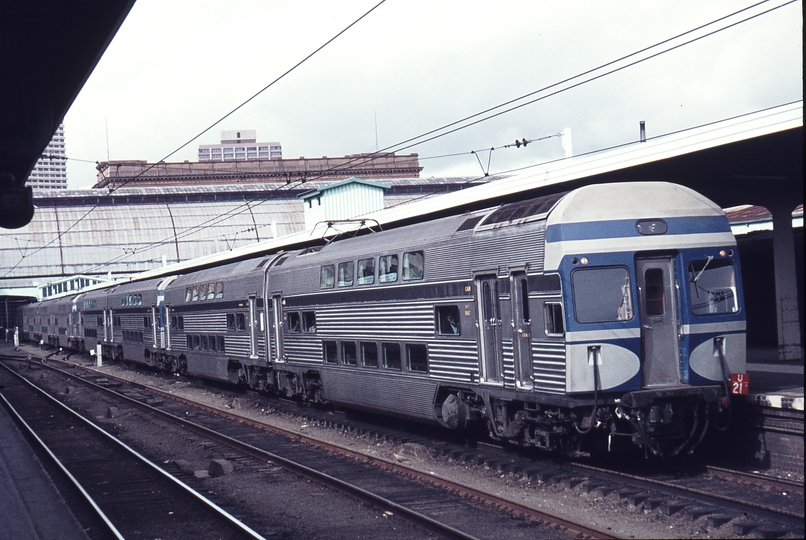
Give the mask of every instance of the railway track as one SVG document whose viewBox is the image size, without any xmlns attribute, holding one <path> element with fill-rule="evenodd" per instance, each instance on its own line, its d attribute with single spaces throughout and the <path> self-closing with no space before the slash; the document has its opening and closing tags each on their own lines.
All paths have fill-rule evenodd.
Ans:
<svg viewBox="0 0 806 540">
<path fill-rule="evenodd" d="M 692 521 L 713 532 L 714 536 L 797 537 L 803 535 L 803 490 L 801 484 L 773 479 L 767 476 L 713 467 L 694 473 L 677 470 L 664 474 L 634 474 L 603 469 L 584 464 L 556 463 L 548 459 L 537 459 L 522 456 L 491 447 L 472 448 L 444 442 L 428 444 L 441 459 L 465 464 L 539 486 L 545 489 L 553 486 L 573 495 L 595 500 L 610 500 L 612 506 L 634 512 L 652 513 L 660 520 L 678 524 L 681 519 Z M 371 440 L 395 440 L 398 444 L 410 440 L 419 440 L 417 436 L 394 435 L 389 428 L 363 425 L 358 421 L 340 419 L 308 409 L 304 416 L 312 423 L 327 424 L 340 430 Z M 530 504 L 498 498 L 485 501 L 516 515 L 530 515 Z M 438 484 L 443 480 L 428 472 L 417 472 L 408 467 L 400 470 L 397 463 L 388 462 L 375 465 L 413 477 L 420 475 L 420 480 Z M 444 488 L 479 501 L 484 500 L 483 490 L 474 490 L 467 486 L 458 486 L 445 478 Z M 601 526 L 583 534 L 599 537 L 612 534 Z M 353 454 L 351 459 L 368 460 L 367 456 Z M 290 436 L 303 438 L 296 430 Z M 210 411 L 217 417 L 221 411 Z M 283 403 L 273 401 L 281 409 Z M 342 449 L 329 451 L 343 453 Z M 555 525 L 561 529 L 566 525 Z"/>
<path fill-rule="evenodd" d="M 83 511 L 78 515 L 97 538 L 150 538 L 167 537 L 179 539 L 263 538 L 204 496 L 165 472 L 159 466 L 63 404 L 26 379 L 3 377 L 4 389 L 0 399 L 27 434 L 35 440 L 51 461 L 84 497 Z"/>
<path fill-rule="evenodd" d="M 369 457 L 339 446 L 311 439 L 298 433 L 284 431 L 238 417 L 153 389 L 112 380 L 107 376 L 76 373 L 76 366 L 68 366 L 69 374 L 62 370 L 61 375 L 75 377 L 84 384 L 92 384 L 93 391 L 110 392 L 127 404 L 118 406 L 119 410 L 135 407 L 161 417 L 160 422 L 181 422 L 184 430 L 192 430 L 195 444 L 206 445 L 242 465 L 270 471 L 281 469 L 300 475 L 361 500 L 365 504 L 381 510 L 384 516 L 395 516 L 413 523 L 427 534 L 450 538 L 472 538 L 497 537 L 520 538 L 549 536 L 556 538 L 587 537 L 606 538 L 615 536 L 607 531 L 553 516 L 544 512 L 468 486 L 403 467 L 391 461 Z M 34 363 L 34 367 L 41 377 L 42 368 Z M 54 378 L 52 385 L 67 384 Z"/>
</svg>

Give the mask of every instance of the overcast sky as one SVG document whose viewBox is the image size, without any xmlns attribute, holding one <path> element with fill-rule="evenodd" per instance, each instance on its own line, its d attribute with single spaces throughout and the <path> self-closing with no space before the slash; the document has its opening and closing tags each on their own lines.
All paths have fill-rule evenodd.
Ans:
<svg viewBox="0 0 806 540">
<path fill-rule="evenodd" d="M 607 63 L 750 6 L 754 1 L 708 0 L 575 2 L 438 0 L 388 0 L 352 28 L 248 104 L 170 157 L 166 161 L 196 161 L 198 144 L 218 143 L 221 130 L 256 129 L 259 141 L 280 141 L 285 158 L 339 156 L 383 149 Z M 378 1 L 268 0 L 138 0 L 65 118 L 69 188 L 89 188 L 95 181 L 94 161 L 139 159 L 151 162 L 163 159 L 299 62 L 374 6 Z M 524 148 L 498 148 L 517 139 L 537 139 L 571 129 L 574 154 L 637 140 L 640 120 L 645 120 L 649 137 L 802 99 L 802 2 L 798 1 L 651 59 L 424 144 L 399 151 L 419 153 L 424 176 L 468 176 L 495 173 L 563 156 L 560 137 L 537 141 Z M 780 0 L 761 5 L 695 35 L 700 35 L 785 2 Z M 479 154 L 482 164 L 469 152 L 499 147 Z"/>
</svg>

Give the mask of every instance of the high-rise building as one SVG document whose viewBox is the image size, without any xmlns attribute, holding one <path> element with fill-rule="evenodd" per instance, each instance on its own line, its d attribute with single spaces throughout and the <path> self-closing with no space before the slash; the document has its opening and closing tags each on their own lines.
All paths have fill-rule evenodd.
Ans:
<svg viewBox="0 0 806 540">
<path fill-rule="evenodd" d="M 200 162 L 211 161 L 226 161 L 269 160 L 282 159 L 282 148 L 279 142 L 257 142 L 256 130 L 221 131 L 221 144 L 200 145 L 198 151 L 198 158 Z"/>
<path fill-rule="evenodd" d="M 67 189 L 67 174 L 64 129 L 64 125 L 60 124 L 55 133 L 31 172 L 27 180 L 27 185 L 33 188 L 48 189 Z"/>
</svg>

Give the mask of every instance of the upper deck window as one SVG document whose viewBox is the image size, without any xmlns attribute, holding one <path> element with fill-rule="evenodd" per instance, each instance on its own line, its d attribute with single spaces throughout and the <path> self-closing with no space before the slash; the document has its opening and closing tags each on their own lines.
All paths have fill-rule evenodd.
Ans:
<svg viewBox="0 0 806 540">
<path fill-rule="evenodd" d="M 339 263 L 338 268 L 338 286 L 341 287 L 352 286 L 353 282 L 353 276 L 354 264 L 351 260 L 347 262 Z"/>
<path fill-rule="evenodd" d="M 692 312 L 696 315 L 705 315 L 731 313 L 735 313 L 739 310 L 736 289 L 736 279 L 732 260 L 715 260 L 710 256 L 707 260 L 693 261 L 688 266 L 689 295 Z"/>
<path fill-rule="evenodd" d="M 408 252 L 403 254 L 403 280 L 415 280 L 422 279 L 424 274 L 424 258 L 423 251 L 417 251 L 413 252 Z"/>
<path fill-rule="evenodd" d="M 335 265 L 327 265 L 321 267 L 320 272 L 320 288 L 333 288 L 335 285 Z"/>
<path fill-rule="evenodd" d="M 623 267 L 608 267 L 606 268 L 591 268 L 574 270 L 571 275 L 574 305 L 577 321 L 582 323 L 624 321 L 632 318 L 633 314 L 629 274 L 627 269 Z"/>
<path fill-rule="evenodd" d="M 391 255 L 381 256 L 379 259 L 379 273 L 378 280 L 380 283 L 397 281 L 398 275 L 398 255 Z"/>
<path fill-rule="evenodd" d="M 357 281 L 358 285 L 372 284 L 374 283 L 375 275 L 375 265 L 373 257 L 368 259 L 363 259 L 358 261 L 357 272 L 358 272 Z"/>
</svg>

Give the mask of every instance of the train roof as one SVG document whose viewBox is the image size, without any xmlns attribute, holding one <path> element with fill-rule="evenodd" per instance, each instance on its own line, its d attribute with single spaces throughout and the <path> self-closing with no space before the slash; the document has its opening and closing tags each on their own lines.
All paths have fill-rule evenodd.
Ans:
<svg viewBox="0 0 806 540">
<path fill-rule="evenodd" d="M 631 219 L 680 217 L 724 216 L 723 209 L 702 195 L 687 187 L 667 182 L 629 182 L 629 183 L 595 184 L 584 186 L 570 192 L 562 198 L 551 212 L 548 224 L 580 222 L 609 221 L 627 218 Z"/>
</svg>

